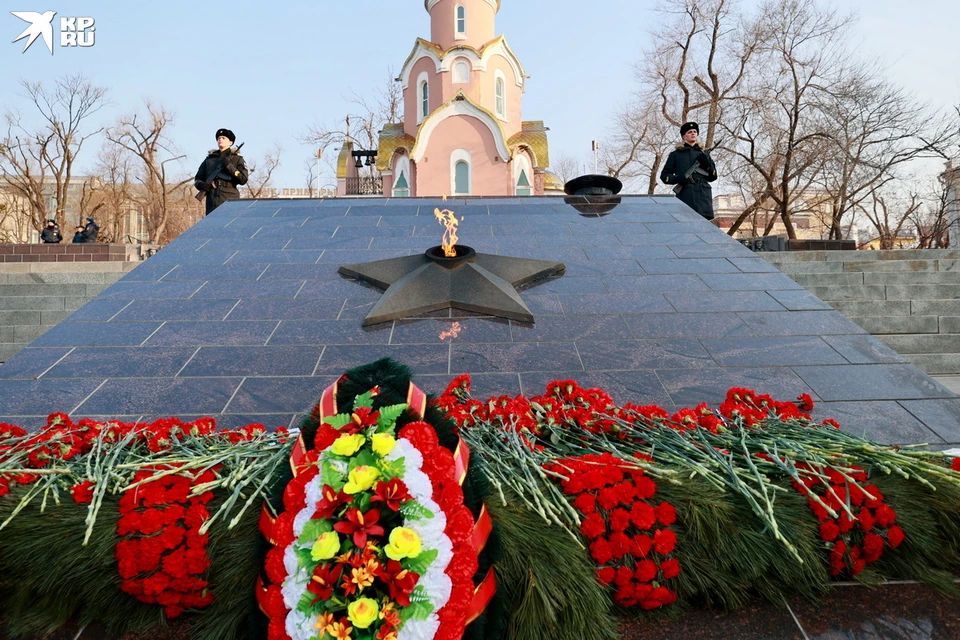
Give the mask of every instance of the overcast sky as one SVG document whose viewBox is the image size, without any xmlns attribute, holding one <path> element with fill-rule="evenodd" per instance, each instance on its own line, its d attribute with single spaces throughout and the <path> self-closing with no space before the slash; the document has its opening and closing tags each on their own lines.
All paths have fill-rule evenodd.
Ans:
<svg viewBox="0 0 960 640">
<path fill-rule="evenodd" d="M 111 104 L 96 116 L 96 126 L 107 124 L 121 111 L 129 111 L 148 97 L 176 112 L 171 136 L 187 158 L 182 169 L 192 173 L 214 143 L 214 133 L 219 126 L 235 130 L 247 159 L 256 159 L 277 141 L 285 148 L 275 187 L 304 187 L 306 182 L 304 163 L 313 151 L 297 140 L 313 122 L 332 124 L 350 112 L 349 93 L 368 94 L 399 69 L 418 36 L 429 37 L 429 19 L 421 0 L 293 0 L 282 2 L 190 2 L 178 0 L 159 2 L 75 1 L 57 0 L 46 6 L 19 0 L 0 16 L 0 107 L 20 106 L 31 116 L 19 85 L 20 78 L 45 81 L 81 71 L 97 84 L 109 87 Z M 524 120 L 543 120 L 550 129 L 551 157 L 570 156 L 588 160 L 591 140 L 603 137 L 616 107 L 626 101 L 633 85 L 631 68 L 648 40 L 648 31 L 657 19 L 653 0 L 503 0 L 497 24 L 530 75 L 523 105 Z M 832 6 L 860 15 L 852 36 L 861 55 L 882 59 L 889 67 L 891 77 L 922 99 L 941 108 L 960 103 L 960 53 L 957 48 L 960 3 L 953 0 L 834 0 Z M 55 48 L 52 56 L 40 40 L 23 54 L 24 41 L 11 42 L 28 25 L 7 11 L 58 11 L 54 24 L 63 16 L 94 18 L 96 43 L 88 48 Z M 80 170 L 88 167 L 97 149 L 84 149 Z M 323 176 L 324 187 L 335 183 L 333 174 Z"/>
</svg>

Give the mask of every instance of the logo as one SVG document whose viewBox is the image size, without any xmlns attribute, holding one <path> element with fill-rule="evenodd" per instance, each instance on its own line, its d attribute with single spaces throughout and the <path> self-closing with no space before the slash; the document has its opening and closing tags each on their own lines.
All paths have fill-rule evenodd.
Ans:
<svg viewBox="0 0 960 640">
<path fill-rule="evenodd" d="M 9 12 L 14 16 L 28 23 L 28 27 L 13 40 L 14 43 L 27 37 L 23 52 L 27 51 L 37 39 L 41 37 L 52 55 L 54 51 L 54 25 L 53 20 L 56 15 L 56 11 L 47 11 L 43 13 L 23 11 L 25 12 Z M 95 43 L 95 20 L 91 17 L 61 17 L 59 21 L 59 47 L 92 47 Z"/>
</svg>

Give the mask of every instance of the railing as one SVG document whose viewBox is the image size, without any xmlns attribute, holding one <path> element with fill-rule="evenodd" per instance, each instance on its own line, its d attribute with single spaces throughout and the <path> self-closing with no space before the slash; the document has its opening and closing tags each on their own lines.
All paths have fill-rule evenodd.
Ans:
<svg viewBox="0 0 960 640">
<path fill-rule="evenodd" d="M 383 195 L 383 179 L 379 176 L 374 177 L 366 177 L 346 178 L 346 195 Z"/>
</svg>

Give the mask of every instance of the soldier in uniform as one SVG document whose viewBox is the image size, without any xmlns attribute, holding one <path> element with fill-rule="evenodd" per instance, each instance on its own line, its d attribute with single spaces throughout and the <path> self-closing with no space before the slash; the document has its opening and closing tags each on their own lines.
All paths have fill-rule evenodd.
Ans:
<svg viewBox="0 0 960 640">
<path fill-rule="evenodd" d="M 699 127 L 696 122 L 688 122 L 681 125 L 680 132 L 683 141 L 668 157 L 659 178 L 666 184 L 681 187 L 677 197 L 706 219 L 712 220 L 714 216 L 712 197 L 712 189 L 709 183 L 718 179 L 716 165 L 708 153 L 701 148 L 698 141 Z M 685 176 L 694 165 L 699 167 L 703 173 L 694 171 L 689 177 Z"/>
<path fill-rule="evenodd" d="M 222 128 L 216 131 L 217 149 L 211 151 L 198 169 L 195 178 L 195 187 L 200 191 L 206 191 L 206 216 L 226 201 L 239 199 L 240 195 L 237 187 L 247 183 L 248 173 L 243 157 L 232 146 L 236 139 L 234 133 L 228 129 Z"/>
</svg>

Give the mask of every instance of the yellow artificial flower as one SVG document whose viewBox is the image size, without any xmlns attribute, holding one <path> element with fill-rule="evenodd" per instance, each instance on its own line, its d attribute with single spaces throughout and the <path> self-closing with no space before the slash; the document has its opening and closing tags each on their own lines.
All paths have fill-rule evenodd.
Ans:
<svg viewBox="0 0 960 640">
<path fill-rule="evenodd" d="M 365 629 L 378 619 L 379 613 L 379 607 L 376 601 L 370 598 L 360 598 L 348 605 L 348 618 L 354 626 L 361 629 Z"/>
<path fill-rule="evenodd" d="M 332 558 L 340 549 L 341 544 L 338 534 L 332 531 L 321 534 L 311 549 L 311 557 L 315 562 Z"/>
<path fill-rule="evenodd" d="M 334 454 L 342 456 L 352 456 L 363 446 L 365 439 L 364 435 L 358 434 L 340 436 L 333 444 L 330 449 Z"/>
<path fill-rule="evenodd" d="M 412 558 L 421 554 L 421 541 L 419 535 L 414 531 L 410 529 L 402 527 L 397 527 L 391 531 L 389 538 L 389 544 L 385 546 L 384 551 L 389 558 L 398 561 L 407 557 Z"/>
<path fill-rule="evenodd" d="M 379 433 L 372 436 L 372 447 L 375 453 L 376 453 L 382 457 L 387 455 L 396 446 L 396 439 L 391 434 L 385 433 Z"/>
<path fill-rule="evenodd" d="M 363 465 L 359 465 L 350 471 L 348 477 L 348 481 L 342 490 L 348 494 L 355 494 L 370 489 L 376 482 L 379 478 L 380 473 L 378 469 L 374 467 Z"/>
</svg>

